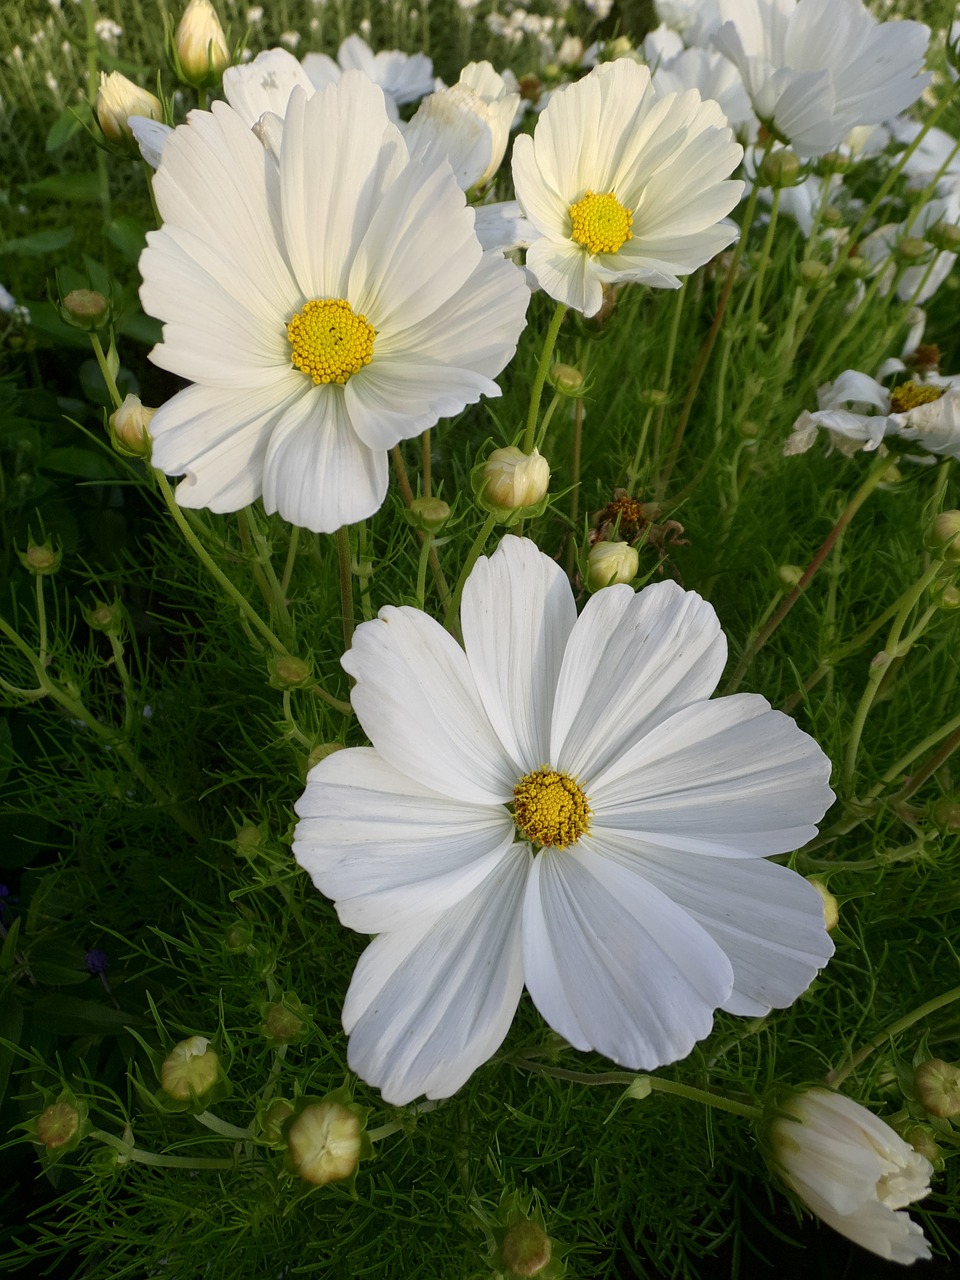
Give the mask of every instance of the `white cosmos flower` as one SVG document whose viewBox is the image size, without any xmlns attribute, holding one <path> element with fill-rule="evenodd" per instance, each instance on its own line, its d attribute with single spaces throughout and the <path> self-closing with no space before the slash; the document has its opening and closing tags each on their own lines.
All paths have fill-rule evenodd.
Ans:
<svg viewBox="0 0 960 1280">
<path fill-rule="evenodd" d="M 585 78 L 556 92 L 539 119 L 533 137 L 519 136 L 514 143 L 513 171 L 517 200 L 540 235 L 527 252 L 527 266 L 547 294 L 590 317 L 601 308 L 603 284 L 636 280 L 654 287 L 679 288 L 680 279 L 710 260 L 737 236 L 734 224 L 720 221 L 737 204 L 743 183 L 726 180 L 743 156 L 719 107 L 692 90 L 659 98 L 652 86 L 649 69 L 625 58 L 596 66 Z"/>
<path fill-rule="evenodd" d="M 446 163 L 411 161 L 399 130 L 388 121 L 381 91 L 359 72 L 349 72 L 340 83 L 311 97 L 295 89 L 282 126 L 267 115 L 260 132 L 274 150 L 262 145 L 237 113 L 225 104 L 197 113 L 167 143 L 153 184 L 164 227 L 150 234 L 141 261 L 143 308 L 164 322 L 163 340 L 150 355 L 154 363 L 194 383 L 160 408 L 152 420 L 153 464 L 169 474 L 187 474 L 176 493 L 181 504 L 232 512 L 262 495 L 266 509 L 312 530 L 328 532 L 376 512 L 387 490 L 387 449 L 499 389 L 493 380 L 514 353 L 529 296 L 522 274 L 498 254 L 484 255 L 474 231 L 474 218 Z"/>
<path fill-rule="evenodd" d="M 460 186 L 465 190 L 475 186 L 483 186 L 494 176 L 504 156 L 513 120 L 521 101 L 520 92 L 508 92 L 504 80 L 488 62 L 472 62 L 463 68 L 458 83 L 451 87 L 440 89 L 426 97 L 404 131 L 411 154 L 428 156 L 436 153 L 449 159 Z"/>
<path fill-rule="evenodd" d="M 758 123 L 739 72 L 733 64 L 716 51 L 695 47 L 681 50 L 672 57 L 661 57 L 655 61 L 648 56 L 648 61 L 652 67 L 652 81 L 658 95 L 662 97 L 671 92 L 682 93 L 692 88 L 697 90 L 702 98 L 717 101 L 727 122 L 740 137 L 752 142 L 757 137 Z"/>
<path fill-rule="evenodd" d="M 805 452 L 814 444 L 818 428 L 826 429 L 839 452 L 849 456 L 861 449 L 868 452 L 876 449 L 887 437 L 896 436 L 918 444 L 929 453 L 960 457 L 960 389 L 955 378 L 930 375 L 922 381 L 908 380 L 891 389 L 865 373 L 847 369 L 834 382 L 822 385 L 817 392 L 818 410 L 812 413 L 805 411 L 798 417 L 784 446 L 784 453 L 789 456 Z M 887 368 L 904 368 L 901 361 L 891 361 Z"/>
<path fill-rule="evenodd" d="M 362 36 L 354 34 L 346 38 L 339 47 L 336 61 L 322 53 L 308 53 L 303 60 L 303 69 L 317 89 L 337 82 L 343 73 L 352 69 L 359 70 L 382 88 L 387 98 L 390 117 L 395 121 L 398 117 L 397 107 L 417 100 L 434 90 L 433 66 L 431 59 L 422 52 L 411 55 L 398 50 L 380 51 L 375 54 Z"/>
<path fill-rule="evenodd" d="M 768 1160 L 775 1172 L 812 1212 L 845 1237 L 885 1259 L 906 1265 L 932 1256 L 922 1230 L 906 1213 L 897 1211 L 929 1194 L 932 1165 L 871 1111 L 847 1097 L 824 1088 L 812 1088 L 781 1101 L 764 1134 Z"/>
<path fill-rule="evenodd" d="M 389 608 L 358 628 L 342 665 L 356 680 L 351 701 L 372 747 L 338 751 L 312 769 L 299 804 L 294 854 L 349 928 L 376 935 L 357 965 L 343 1008 L 350 1067 L 394 1104 L 452 1094 L 502 1044 L 525 985 L 545 1020 L 576 1049 L 598 1051 L 629 1068 L 647 1070 L 683 1057 L 710 1031 L 716 1009 L 753 1017 L 792 1003 L 832 953 L 819 894 L 801 876 L 764 858 L 805 844 L 830 801 L 829 762 L 814 741 L 757 695 L 710 698 L 726 661 L 726 644 L 712 606 L 669 580 L 635 593 L 628 585 L 609 586 L 591 597 L 579 619 L 565 573 L 530 541 L 508 535 L 492 557 L 479 559 L 462 592 L 463 650 L 437 622 L 413 607 Z"/>
<path fill-rule="evenodd" d="M 821 155 L 836 147 L 854 126 L 880 123 L 915 102 L 931 79 L 921 73 L 930 32 L 925 25 L 911 21 L 878 23 L 859 0 L 718 0 L 723 25 L 712 36 L 715 46 L 738 66 L 758 118 L 803 157 Z"/>
</svg>

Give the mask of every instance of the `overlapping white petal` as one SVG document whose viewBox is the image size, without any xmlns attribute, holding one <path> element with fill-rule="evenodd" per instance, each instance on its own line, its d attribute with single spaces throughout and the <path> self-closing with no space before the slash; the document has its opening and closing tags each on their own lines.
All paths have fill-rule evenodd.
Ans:
<svg viewBox="0 0 960 1280">
<path fill-rule="evenodd" d="M 376 512 L 387 490 L 386 450 L 499 389 L 493 380 L 515 351 L 529 295 L 522 273 L 496 253 L 485 256 L 473 229 L 473 217 L 444 160 L 412 160 L 399 131 L 387 118 L 382 91 L 363 74 L 351 70 L 334 86 L 309 96 L 286 60 L 275 51 L 250 78 L 234 77 L 233 91 L 247 113 L 269 105 L 255 132 L 231 106 L 215 104 L 212 112 L 194 112 L 165 144 L 154 187 L 164 226 L 151 234 L 141 260 L 143 308 L 164 321 L 163 340 L 150 355 L 156 364 L 197 384 L 158 412 L 151 430 L 156 465 L 187 478 L 177 491 L 184 503 L 232 510 L 262 495 L 266 508 L 315 531 L 329 532 Z M 375 331 L 370 361 L 338 381 L 316 384 L 292 362 L 287 325 L 308 301 L 342 300 Z M 235 415 L 237 439 L 229 440 L 229 415 Z"/>
<path fill-rule="evenodd" d="M 359 628 L 343 664 L 357 682 L 351 698 L 374 749 L 337 753 L 314 767 L 298 809 L 296 856 L 352 927 L 383 930 L 361 960 L 344 1011 L 352 1066 L 393 1101 L 453 1090 L 500 1044 L 514 1012 L 522 980 L 548 1023 L 579 1049 L 595 1049 L 631 1068 L 648 1069 L 684 1056 L 711 1028 L 717 1008 L 750 1015 L 791 1003 L 832 953 L 819 895 L 793 872 L 761 860 L 805 843 L 831 799 L 826 756 L 790 721 L 753 695 L 709 701 L 727 652 L 715 613 L 701 597 L 666 582 L 636 593 L 623 586 L 596 593 L 578 620 L 565 575 L 529 541 L 507 536 L 490 560 L 480 560 L 465 584 L 461 617 L 465 648 L 418 610 L 389 608 Z M 514 787 L 544 766 L 578 778 L 589 809 L 588 826 L 572 843 L 533 847 L 513 811 Z"/>
<path fill-rule="evenodd" d="M 547 293 L 590 316 L 600 309 L 603 283 L 637 280 L 658 287 L 679 287 L 680 278 L 701 266 L 736 237 L 736 227 L 721 221 L 738 201 L 743 184 L 726 180 L 743 156 L 717 103 L 703 101 L 696 89 L 659 98 L 650 83 L 650 71 L 625 58 L 599 65 L 584 79 L 554 94 L 538 122 L 533 138 L 520 136 L 514 144 L 513 171 L 518 202 L 540 237 L 529 246 L 527 266 Z M 593 251 L 573 238 L 571 208 L 589 193 L 612 196 L 632 217 L 632 235 L 615 251 Z"/>
</svg>

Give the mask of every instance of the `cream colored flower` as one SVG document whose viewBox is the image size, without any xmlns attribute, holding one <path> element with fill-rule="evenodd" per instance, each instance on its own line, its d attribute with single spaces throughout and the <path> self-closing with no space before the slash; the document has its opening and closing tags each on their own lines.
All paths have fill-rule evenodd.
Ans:
<svg viewBox="0 0 960 1280">
<path fill-rule="evenodd" d="M 438 90 L 425 98 L 404 132 L 411 154 L 426 157 L 435 154 L 445 156 L 450 162 L 460 186 L 465 190 L 486 185 L 496 172 L 504 156 L 513 119 L 520 102 L 520 93 L 508 92 L 504 81 L 489 62 L 467 64 L 455 86 Z"/>
<path fill-rule="evenodd" d="M 133 83 L 118 71 L 113 71 L 108 75 L 101 72 L 95 110 L 99 124 L 105 136 L 112 141 L 132 141 L 133 135 L 129 121 L 131 116 L 147 117 L 155 121 L 161 121 L 163 117 L 162 105 L 155 95 Z"/>
</svg>

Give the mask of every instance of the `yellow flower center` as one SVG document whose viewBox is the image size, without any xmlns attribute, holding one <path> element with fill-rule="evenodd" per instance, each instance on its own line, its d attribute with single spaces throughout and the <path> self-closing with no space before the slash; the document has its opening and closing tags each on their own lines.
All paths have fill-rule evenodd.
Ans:
<svg viewBox="0 0 960 1280">
<path fill-rule="evenodd" d="M 945 388 L 926 384 L 922 384 L 910 380 L 893 389 L 890 396 L 890 407 L 892 412 L 899 413 L 905 413 L 921 405 L 935 401 L 943 396 Z"/>
<path fill-rule="evenodd" d="M 633 214 L 621 204 L 613 193 L 597 194 L 588 189 L 583 198 L 568 208 L 572 222 L 572 239 L 593 254 L 617 252 L 626 241 L 632 239 Z"/>
<path fill-rule="evenodd" d="M 591 812 L 587 799 L 576 780 L 545 765 L 521 778 L 514 789 L 514 819 L 517 829 L 524 838 L 539 847 L 563 848 L 575 843 L 588 832 Z"/>
<path fill-rule="evenodd" d="M 309 376 L 315 384 L 344 384 L 365 365 L 371 362 L 376 333 L 364 315 L 356 315 L 348 302 L 342 299 L 314 300 L 307 302 L 287 324 L 287 336 L 292 348 L 292 364 Z"/>
</svg>

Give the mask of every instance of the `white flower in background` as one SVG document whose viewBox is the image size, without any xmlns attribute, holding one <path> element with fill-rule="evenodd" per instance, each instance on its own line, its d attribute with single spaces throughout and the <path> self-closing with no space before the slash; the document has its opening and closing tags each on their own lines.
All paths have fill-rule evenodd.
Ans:
<svg viewBox="0 0 960 1280">
<path fill-rule="evenodd" d="M 908 1265 L 932 1255 L 922 1229 L 901 1209 L 929 1194 L 932 1164 L 871 1111 L 843 1095 L 824 1088 L 812 1088 L 780 1100 L 766 1126 L 765 1141 L 768 1164 L 815 1215 L 845 1237 L 886 1260 Z"/>
<path fill-rule="evenodd" d="M 736 226 L 720 220 L 737 204 L 743 184 L 726 180 L 743 156 L 716 102 L 704 102 L 695 90 L 659 98 L 651 85 L 649 69 L 621 59 L 595 67 L 585 78 L 556 92 L 538 122 L 534 135 L 517 137 L 513 153 L 513 174 L 518 203 L 540 234 L 527 251 L 527 266 L 547 294 L 590 317 L 601 308 L 603 285 L 634 280 L 654 287 L 679 288 L 680 279 L 710 260 L 736 237 Z"/>
<path fill-rule="evenodd" d="M 718 28 L 721 22 L 718 0 L 654 0 L 654 8 L 660 23 L 667 25 L 681 33 L 687 46 L 706 46 L 712 33 Z"/>
<path fill-rule="evenodd" d="M 352 69 L 360 70 L 383 89 L 391 119 L 396 120 L 398 116 L 397 107 L 417 100 L 434 90 L 433 61 L 423 53 L 409 55 L 399 50 L 381 51 L 375 54 L 363 38 L 355 34 L 346 38 L 339 47 L 336 62 L 326 54 L 311 52 L 303 58 L 303 68 L 313 84 L 318 89 L 337 82 L 343 73 Z"/>
<path fill-rule="evenodd" d="M 108 74 L 100 72 L 98 93 L 95 104 L 95 111 L 101 130 L 106 138 L 119 142 L 133 139 L 130 117 L 148 117 L 156 121 L 161 120 L 163 115 L 162 105 L 155 95 L 137 85 L 116 70 Z"/>
<path fill-rule="evenodd" d="M 926 130 L 916 149 L 904 164 L 904 172 L 908 175 L 910 188 L 914 190 L 924 189 L 937 179 L 936 195 L 943 197 L 960 199 L 960 142 L 942 129 L 933 127 Z M 919 122 L 906 117 L 898 117 L 890 121 L 890 131 L 896 140 L 907 147 L 924 128 Z"/>
<path fill-rule="evenodd" d="M 711 99 L 717 102 L 731 128 L 744 140 L 752 141 L 757 137 L 758 123 L 739 72 L 735 66 L 718 52 L 701 48 L 688 48 L 668 57 L 661 53 L 653 59 L 647 53 L 647 59 L 652 71 L 652 83 L 659 97 L 696 88 L 702 99 Z"/>
<path fill-rule="evenodd" d="M 817 390 L 818 412 L 805 411 L 799 416 L 784 447 L 784 453 L 789 456 L 805 452 L 813 445 L 818 428 L 829 430 L 833 446 L 848 457 L 861 449 L 868 452 L 876 449 L 886 437 L 897 436 L 916 443 L 929 453 L 960 457 L 960 389 L 956 379 L 932 374 L 921 380 L 910 379 L 891 389 L 862 372 L 846 369 L 834 383 L 826 383 Z M 885 367 L 889 371 L 905 369 L 901 361 L 888 361 Z"/>
<path fill-rule="evenodd" d="M 342 665 L 357 681 L 350 697 L 371 746 L 334 752 L 309 772 L 293 852 L 349 928 L 377 936 L 357 964 L 343 1010 L 350 1067 L 394 1104 L 452 1094 L 502 1044 L 525 986 L 548 1024 L 578 1050 L 596 1050 L 632 1069 L 650 1070 L 683 1057 L 710 1031 L 716 1008 L 751 1017 L 791 1004 L 832 954 L 819 895 L 801 876 L 765 858 L 801 847 L 830 802 L 829 761 L 813 740 L 755 694 L 709 700 L 726 662 L 726 645 L 713 606 L 668 580 L 636 592 L 622 584 L 592 595 L 579 619 L 564 571 L 529 540 L 507 536 L 492 557 L 479 559 L 464 587 L 461 614 L 464 649 L 430 616 L 411 607 L 389 608 L 358 628 Z"/>
<path fill-rule="evenodd" d="M 712 38 L 715 46 L 738 66 L 758 118 L 803 157 L 822 155 L 836 147 L 854 126 L 880 123 L 915 102 L 931 79 L 921 73 L 930 29 L 913 21 L 878 23 L 859 0 L 718 0 L 723 24 Z"/>
<path fill-rule="evenodd" d="M 249 127 L 253 127 L 263 114 L 270 112 L 283 120 L 292 91 L 299 86 L 310 98 L 317 88 L 298 60 L 287 49 L 274 48 L 260 53 L 248 64 L 228 68 L 223 74 L 223 89 L 225 98 Z"/>
<path fill-rule="evenodd" d="M 387 118 L 382 92 L 358 71 L 311 98 L 295 90 L 283 123 L 267 116 L 261 129 L 267 148 L 227 104 L 192 114 L 165 147 L 153 186 L 164 226 L 151 234 L 141 260 L 143 308 L 164 322 L 163 341 L 150 353 L 154 363 L 194 383 L 159 408 L 152 421 L 153 465 L 170 474 L 186 474 L 176 493 L 181 505 L 231 512 L 262 495 L 266 509 L 313 530 L 327 532 L 376 512 L 386 492 L 388 448 L 499 389 L 493 380 L 513 354 L 529 296 L 521 274 L 499 255 L 484 255 L 473 230 L 474 217 L 447 166 L 412 161 L 398 130 Z"/>
<path fill-rule="evenodd" d="M 425 98 L 403 132 L 412 155 L 428 158 L 439 156 L 449 159 L 459 184 L 464 190 L 485 184 L 493 177 L 503 160 L 512 124 L 521 100 L 519 92 L 508 92 L 504 81 L 489 62 L 469 63 L 462 71 L 456 85 L 436 91 Z"/>
<path fill-rule="evenodd" d="M 897 297 L 902 301 L 921 305 L 933 297 L 952 270 L 957 258 L 957 254 L 947 251 L 935 252 L 934 246 L 925 240 L 927 233 L 940 226 L 960 227 L 960 190 L 945 198 L 937 198 L 927 201 L 906 222 L 899 224 L 883 224 L 861 240 L 858 252 L 882 274 L 878 289 L 881 296 L 887 296 L 895 284 Z M 920 250 L 925 243 L 928 250 L 916 265 L 906 266 L 898 260 L 902 255 L 901 247 L 906 240 Z"/>
</svg>

